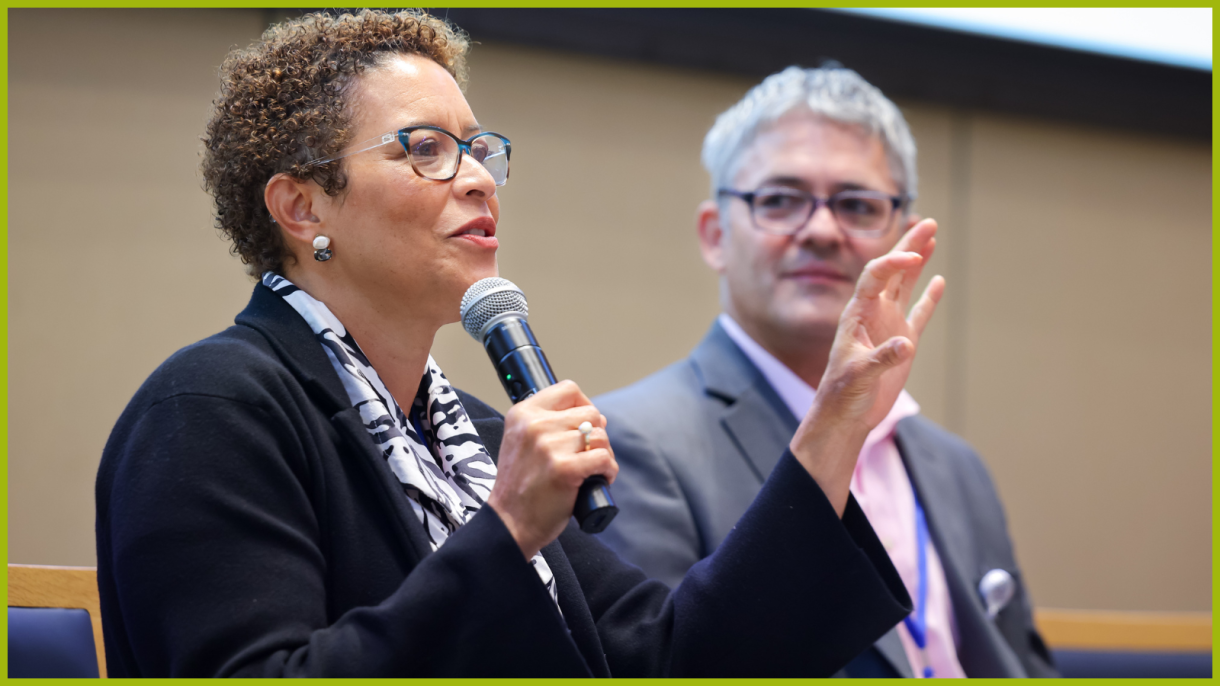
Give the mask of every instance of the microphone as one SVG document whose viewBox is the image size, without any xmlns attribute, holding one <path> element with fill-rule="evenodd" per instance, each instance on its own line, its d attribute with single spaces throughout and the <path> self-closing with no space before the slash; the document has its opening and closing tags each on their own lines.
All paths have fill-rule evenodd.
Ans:
<svg viewBox="0 0 1220 686">
<path fill-rule="evenodd" d="M 476 282 L 466 292 L 461 302 L 460 315 L 465 330 L 484 347 L 510 400 L 515 404 L 556 383 L 556 379 L 546 358 L 527 322 L 528 308 L 525 296 L 517 286 L 506 279 L 491 277 Z M 582 531 L 596 533 L 602 532 L 619 511 L 609 492 L 607 479 L 601 475 L 592 475 L 583 482 L 578 492 L 574 512 Z"/>
</svg>

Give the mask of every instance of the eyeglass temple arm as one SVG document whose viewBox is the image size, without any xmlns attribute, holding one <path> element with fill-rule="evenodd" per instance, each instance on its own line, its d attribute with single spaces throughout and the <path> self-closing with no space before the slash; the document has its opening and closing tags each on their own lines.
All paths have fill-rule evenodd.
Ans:
<svg viewBox="0 0 1220 686">
<path fill-rule="evenodd" d="M 397 137 L 397 131 L 388 133 L 375 138 L 367 140 L 360 144 L 373 143 L 366 147 L 319 160 L 315 160 L 308 163 L 311 166 L 315 166 L 328 163 L 391 143 L 395 141 Z"/>
</svg>

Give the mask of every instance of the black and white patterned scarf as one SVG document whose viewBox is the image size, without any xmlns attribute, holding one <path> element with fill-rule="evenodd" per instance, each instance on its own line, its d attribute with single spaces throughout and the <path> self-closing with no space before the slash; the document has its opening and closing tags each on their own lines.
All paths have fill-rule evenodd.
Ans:
<svg viewBox="0 0 1220 686">
<path fill-rule="evenodd" d="M 308 323 L 338 374 L 354 407 L 358 409 L 368 432 L 400 482 L 413 509 L 424 526 L 434 551 L 485 504 L 498 472 L 457 396 L 431 355 L 407 418 L 351 335 L 327 307 L 280 275 L 270 271 L 264 273 L 261 282 L 285 299 Z M 538 553 L 531 562 L 554 601 L 558 604 L 555 580 L 546 560 Z"/>
</svg>

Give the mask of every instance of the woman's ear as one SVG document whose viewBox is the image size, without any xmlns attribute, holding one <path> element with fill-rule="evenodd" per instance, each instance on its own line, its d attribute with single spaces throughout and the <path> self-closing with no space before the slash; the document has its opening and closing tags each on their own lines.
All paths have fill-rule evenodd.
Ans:
<svg viewBox="0 0 1220 686">
<path fill-rule="evenodd" d="M 290 248 L 295 253 L 297 249 L 313 251 L 312 241 L 321 231 L 321 221 L 314 212 L 314 204 L 322 190 L 315 182 L 298 180 L 284 173 L 274 175 L 265 187 L 264 200 L 269 212 L 282 231 L 286 242 L 292 244 Z"/>
</svg>

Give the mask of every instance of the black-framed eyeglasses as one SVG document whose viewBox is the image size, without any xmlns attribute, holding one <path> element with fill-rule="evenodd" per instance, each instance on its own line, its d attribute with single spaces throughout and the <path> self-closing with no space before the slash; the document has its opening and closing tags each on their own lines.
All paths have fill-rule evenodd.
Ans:
<svg viewBox="0 0 1220 686">
<path fill-rule="evenodd" d="M 822 198 L 798 189 L 785 187 L 762 187 L 751 193 L 722 188 L 717 192 L 720 197 L 730 196 L 742 199 L 748 204 L 754 226 L 764 232 L 782 235 L 793 235 L 804 226 L 821 206 L 828 207 L 843 230 L 851 235 L 866 238 L 879 238 L 892 229 L 894 217 L 912 198 L 907 195 L 894 196 L 879 191 L 857 190 L 840 191 L 827 198 Z"/>
<path fill-rule="evenodd" d="M 403 146 L 412 167 L 420 176 L 437 181 L 449 181 L 457 175 L 463 154 L 468 155 L 480 163 L 489 173 L 497 186 L 503 186 L 508 179 L 511 142 L 505 137 L 495 132 L 482 132 L 465 141 L 439 127 L 427 125 L 407 127 L 389 132 L 355 145 L 354 149 L 339 155 L 309 162 L 307 166 L 315 166 L 335 161 L 398 141 Z"/>
</svg>

